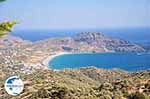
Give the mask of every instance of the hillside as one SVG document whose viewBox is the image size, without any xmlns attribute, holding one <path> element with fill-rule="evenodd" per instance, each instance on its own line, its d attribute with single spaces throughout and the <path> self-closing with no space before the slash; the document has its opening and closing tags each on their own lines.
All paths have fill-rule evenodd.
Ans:
<svg viewBox="0 0 150 99">
<path fill-rule="evenodd" d="M 110 51 L 121 52 L 143 52 L 147 50 L 143 47 L 141 46 L 125 40 L 114 38 L 108 36 L 101 33 L 89 32 L 83 32 L 78 34 L 73 37 L 52 37 L 48 39 L 40 41 L 35 42 L 32 44 L 31 42 L 20 39 L 22 38 L 12 36 L 10 35 L 4 37 L 0 39 L 0 48 L 9 47 L 11 46 L 15 47 L 19 45 L 22 45 L 23 48 L 23 45 L 28 45 L 33 44 L 30 46 L 27 47 L 29 48 L 35 48 L 38 50 L 43 50 L 41 51 L 45 50 L 40 48 L 42 48 L 51 49 L 62 51 L 77 52 L 106 52 Z"/>
<path fill-rule="evenodd" d="M 116 69 L 109 70 L 96 68 L 94 67 L 86 67 L 88 68 L 70 69 L 65 69 L 60 71 L 48 70 L 38 70 L 33 73 L 29 75 L 22 75 L 22 78 L 25 84 L 25 89 L 22 94 L 16 97 L 13 97 L 7 94 L 4 90 L 4 88 L 2 84 L 1 87 L 0 93 L 1 99 L 149 99 L 150 97 L 150 71 L 146 71 L 131 73 Z"/>
<path fill-rule="evenodd" d="M 92 46 L 94 46 L 103 47 L 103 46 L 109 50 L 115 51 L 118 52 L 140 52 L 145 51 L 145 49 L 138 45 L 125 40 L 114 38 L 104 35 L 100 33 L 85 32 L 83 33 L 78 34 L 75 38 L 75 41 L 80 42 L 86 42 Z"/>
<path fill-rule="evenodd" d="M 0 49 L 1 49 L 5 48 L 3 49 L 10 47 L 11 47 L 13 48 L 18 47 L 22 45 L 30 44 L 32 42 L 27 41 L 15 36 L 10 35 L 6 35 L 0 38 Z"/>
<path fill-rule="evenodd" d="M 73 37 L 67 37 L 49 38 L 49 39 L 37 42 L 34 44 L 32 45 L 35 46 L 41 46 L 46 47 L 44 46 L 51 47 L 52 47 L 58 50 L 73 52 L 107 52 L 111 51 L 120 52 L 143 52 L 146 50 L 141 46 L 128 41 L 120 39 L 110 37 L 102 34 L 103 33 L 87 32 L 82 32 L 84 33 L 80 33 Z"/>
<path fill-rule="evenodd" d="M 107 52 L 111 51 L 122 52 L 141 52 L 146 51 L 142 47 L 136 44 L 132 43 L 128 41 L 118 39 L 107 36 L 100 33 L 81 33 L 73 37 L 55 37 L 40 41 L 36 42 L 31 42 L 20 39 L 13 36 L 4 36 L 0 41 L 0 46 L 1 44 L 0 51 L 0 99 L 149 99 L 150 89 L 150 70 L 139 72 L 133 73 L 129 73 L 125 71 L 117 69 L 107 70 L 94 67 L 81 68 L 75 69 L 69 69 L 59 70 L 47 69 L 48 65 L 43 64 L 43 60 L 49 56 L 54 55 L 59 52 L 70 52 L 74 53 L 87 52 Z M 13 96 L 8 95 L 4 89 L 4 83 L 7 78 L 13 75 L 19 75 L 25 84 L 25 89 L 22 94 L 16 97 L 11 97 Z M 143 98 L 136 98 L 138 97 L 145 97 Z"/>
</svg>

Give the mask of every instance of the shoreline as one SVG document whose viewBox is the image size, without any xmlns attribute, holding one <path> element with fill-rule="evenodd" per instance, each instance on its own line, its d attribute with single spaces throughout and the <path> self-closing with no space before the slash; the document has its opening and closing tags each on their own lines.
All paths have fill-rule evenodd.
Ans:
<svg viewBox="0 0 150 99">
<path fill-rule="evenodd" d="M 54 54 L 49 56 L 42 61 L 42 63 L 45 67 L 46 65 L 46 68 L 50 68 L 47 66 L 49 66 L 49 62 L 53 59 L 58 56 L 69 54 L 83 54 L 79 52 L 79 53 L 65 52 L 60 52 L 56 53 L 56 51 Z M 93 54 L 92 52 L 91 52 L 84 52 L 82 53 Z M 99 52 L 102 53 L 106 53 L 104 52 Z"/>
<path fill-rule="evenodd" d="M 48 69 L 50 69 L 49 66 L 49 62 L 53 59 L 58 56 L 69 54 L 93 54 L 102 53 L 100 54 L 107 53 L 116 53 L 114 52 L 98 52 L 94 53 L 90 52 L 85 52 L 81 53 L 83 52 L 79 53 L 81 52 L 76 53 L 68 52 L 54 52 L 54 53 L 46 58 L 41 62 L 44 67 Z M 51 67 L 51 69 L 52 69 L 52 68 Z"/>
<path fill-rule="evenodd" d="M 84 54 L 87 53 L 87 54 L 94 54 L 94 53 L 91 52 L 83 52 L 83 53 L 82 52 L 80 53 L 80 52 L 79 53 L 72 53 L 72 52 L 59 52 L 57 53 L 55 52 L 53 55 L 51 55 L 44 59 L 42 62 L 43 65 L 46 66 L 46 68 L 49 68 L 48 66 L 49 66 L 49 63 L 53 59 L 58 56 L 57 56 L 66 55 L 66 54 L 83 54 L 84 53 Z M 107 53 L 107 52 L 98 52 L 98 53 Z M 108 53 L 113 53 L 113 52 L 108 52 Z M 95 54 L 96 54 L 96 53 Z"/>
<path fill-rule="evenodd" d="M 69 52 L 59 52 L 57 53 L 56 53 L 53 55 L 48 56 L 47 58 L 42 61 L 42 64 L 48 68 L 49 64 L 49 62 L 53 59 L 58 56 L 69 54 L 73 54 Z"/>
</svg>

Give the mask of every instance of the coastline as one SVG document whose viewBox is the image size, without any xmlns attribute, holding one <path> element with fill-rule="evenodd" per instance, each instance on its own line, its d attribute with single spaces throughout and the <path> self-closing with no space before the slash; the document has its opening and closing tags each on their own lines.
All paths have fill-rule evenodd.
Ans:
<svg viewBox="0 0 150 99">
<path fill-rule="evenodd" d="M 53 55 L 48 56 L 47 58 L 42 61 L 42 64 L 48 68 L 49 64 L 49 62 L 53 59 L 58 56 L 69 54 L 73 54 L 69 52 L 59 52 L 57 53 L 56 53 Z"/>
<path fill-rule="evenodd" d="M 118 55 L 115 53 L 114 52 L 99 52 L 99 53 L 91 53 L 91 52 L 81 53 L 79 52 L 79 53 L 73 53 L 73 52 L 60 52 L 60 51 L 59 52 L 55 52 L 47 57 L 47 58 L 44 59 L 42 62 L 44 67 L 48 69 L 52 69 L 58 71 L 59 69 L 55 69 L 51 67 L 51 68 L 49 68 L 49 62 L 56 57 L 58 56 L 65 55 L 65 54 L 103 54 L 103 53 L 113 53 L 116 54 L 117 56 L 121 54 L 121 55 L 124 55 L 124 53 L 120 53 Z M 132 55 L 136 56 L 136 57 L 139 57 L 139 55 L 134 53 L 134 54 L 132 53 Z M 144 67 L 143 69 L 142 68 L 139 68 L 139 70 L 142 70 L 142 71 L 145 70 L 144 68 L 147 68 L 147 67 Z M 131 69 L 131 70 L 129 70 L 131 72 L 133 71 L 134 72 L 134 70 Z M 121 65 L 117 65 L 120 66 L 119 68 L 121 68 Z M 86 66 L 91 66 L 91 65 L 86 65 Z M 124 70 L 128 68 L 124 68 Z M 127 52 L 125 55 L 128 54 Z M 117 66 L 115 68 L 118 68 Z M 135 71 L 137 71 L 136 69 Z M 128 70 L 125 70 L 128 71 Z M 114 63 L 114 64 L 116 64 Z M 124 64 L 123 64 L 124 65 Z M 92 65 L 93 66 L 93 65 Z M 95 66 L 95 65 L 94 65 Z M 115 66 L 115 65 L 114 65 Z M 146 65 L 145 65 L 146 66 Z M 123 68 L 123 67 L 122 67 Z"/>
<path fill-rule="evenodd" d="M 69 54 L 82 54 L 84 53 L 79 53 L 65 52 L 55 52 L 54 54 L 49 56 L 45 59 L 42 61 L 42 63 L 45 67 L 46 66 L 47 69 L 49 65 L 49 62 L 53 59 L 58 56 Z M 83 52 L 89 54 L 94 54 L 91 52 Z M 101 53 L 108 53 L 106 52 L 98 52 Z M 112 53 L 114 52 L 109 52 Z"/>
<path fill-rule="evenodd" d="M 58 56 L 69 54 L 82 54 L 84 53 L 79 53 L 65 52 L 55 52 L 54 54 L 49 56 L 42 61 L 42 63 L 45 67 L 45 68 L 49 69 L 49 68 L 48 65 L 49 67 L 49 62 L 53 59 Z M 89 54 L 94 54 L 91 52 L 83 52 Z M 106 53 L 104 52 L 99 52 L 102 53 Z"/>
</svg>

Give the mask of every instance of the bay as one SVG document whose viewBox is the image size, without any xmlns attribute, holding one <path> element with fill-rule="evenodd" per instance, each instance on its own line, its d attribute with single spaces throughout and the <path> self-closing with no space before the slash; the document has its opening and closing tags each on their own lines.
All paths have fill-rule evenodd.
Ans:
<svg viewBox="0 0 150 99">
<path fill-rule="evenodd" d="M 122 69 L 128 71 L 133 71 L 146 70 L 150 69 L 150 54 L 140 53 L 82 53 L 80 54 L 68 54 L 57 56 L 50 61 L 49 63 L 49 67 L 52 68 L 56 69 L 73 68 L 78 68 L 82 67 L 95 66 L 99 68 L 103 68 L 108 69 L 117 68 Z"/>
</svg>

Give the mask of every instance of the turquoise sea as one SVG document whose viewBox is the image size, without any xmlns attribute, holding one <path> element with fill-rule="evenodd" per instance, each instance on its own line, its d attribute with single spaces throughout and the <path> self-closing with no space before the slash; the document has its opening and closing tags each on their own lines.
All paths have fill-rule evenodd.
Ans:
<svg viewBox="0 0 150 99">
<path fill-rule="evenodd" d="M 133 71 L 146 70 L 150 69 L 150 54 L 142 53 L 86 53 L 82 54 L 67 54 L 58 56 L 52 59 L 49 63 L 49 67 L 52 68 L 56 69 L 71 68 L 75 68 L 91 66 L 95 66 L 99 68 L 111 69 L 112 68 L 117 68 L 129 71 Z"/>
</svg>

